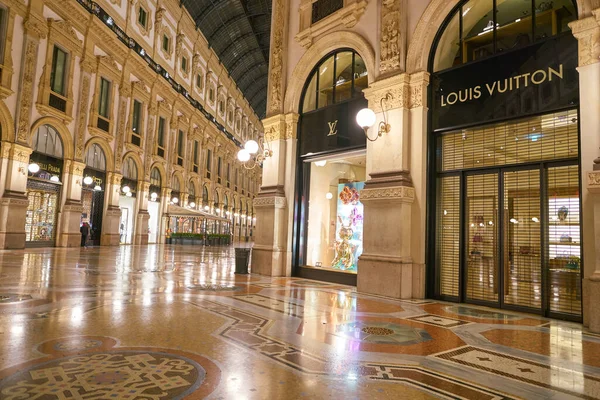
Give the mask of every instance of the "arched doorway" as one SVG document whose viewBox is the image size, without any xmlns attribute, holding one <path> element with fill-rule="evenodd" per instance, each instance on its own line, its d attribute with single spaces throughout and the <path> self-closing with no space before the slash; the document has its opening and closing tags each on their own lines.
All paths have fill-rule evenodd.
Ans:
<svg viewBox="0 0 600 400">
<path fill-rule="evenodd" d="M 37 130 L 33 139 L 33 152 L 30 157 L 28 172 L 27 189 L 26 194 L 29 202 L 26 216 L 25 231 L 27 247 L 41 247 L 54 246 L 56 238 L 56 226 L 58 213 L 60 205 L 60 194 L 62 187 L 63 159 L 64 155 L 63 143 L 56 129 L 49 125 L 41 125 Z"/>
<path fill-rule="evenodd" d="M 565 319 L 581 320 L 581 245 L 579 147 L 579 89 L 577 41 L 570 32 L 568 22 L 578 19 L 575 3 L 569 0 L 542 2 L 534 0 L 508 0 L 501 3 L 484 0 L 460 1 L 439 30 L 430 53 L 429 68 L 431 75 L 429 132 L 428 221 L 428 295 L 440 299 L 532 312 Z"/>
<path fill-rule="evenodd" d="M 121 211 L 120 230 L 120 243 L 127 244 L 131 244 L 133 239 L 134 226 L 135 222 L 136 203 L 138 180 L 138 171 L 136 163 L 132 157 L 126 157 L 123 162 L 122 171 L 123 176 L 121 184 L 121 189 L 119 201 Z"/>
<path fill-rule="evenodd" d="M 149 218 L 148 227 L 149 243 L 157 243 L 160 237 L 158 230 L 159 228 L 159 222 L 161 217 L 160 213 L 160 209 L 162 185 L 162 179 L 161 174 L 158 168 L 153 167 L 150 176 L 150 186 L 149 190 L 150 196 L 148 206 Z"/>
<path fill-rule="evenodd" d="M 294 274 L 318 279 L 342 281 L 355 284 L 358 258 L 362 252 L 362 235 L 363 207 L 358 195 L 366 180 L 366 143 L 365 132 L 356 124 L 356 113 L 367 106 L 363 91 L 368 85 L 368 73 L 365 63 L 359 54 L 351 49 L 338 49 L 327 55 L 316 64 L 305 83 L 300 102 L 299 136 L 297 169 L 298 187 L 294 227 L 295 262 L 293 266 Z M 249 203 L 240 205 L 243 228 L 240 233 L 244 236 L 250 236 L 253 221 Z"/>
<path fill-rule="evenodd" d="M 88 243 L 97 246 L 101 243 L 102 224 L 104 209 L 104 202 L 106 183 L 106 157 L 102 148 L 96 143 L 92 143 L 87 150 L 84 161 L 86 165 L 83 176 L 82 195 L 83 210 L 81 222 L 87 222 L 90 226 L 90 231 Z"/>
</svg>

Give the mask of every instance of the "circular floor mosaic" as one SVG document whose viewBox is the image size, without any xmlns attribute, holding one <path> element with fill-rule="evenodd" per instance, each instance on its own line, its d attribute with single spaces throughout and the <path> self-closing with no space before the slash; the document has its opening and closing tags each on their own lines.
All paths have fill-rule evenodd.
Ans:
<svg viewBox="0 0 600 400">
<path fill-rule="evenodd" d="M 176 350 L 139 347 L 117 347 L 117 340 L 109 337 L 99 336 L 76 336 L 65 338 L 53 339 L 38 345 L 37 350 L 47 356 L 39 361 L 32 361 L 0 371 L 0 399 L 17 400 L 33 398 L 46 400 L 77 399 L 151 399 L 156 400 L 169 399 L 201 399 L 209 395 L 219 384 L 221 372 L 214 362 L 200 355 Z"/>
<path fill-rule="evenodd" d="M 67 398 L 138 399 L 181 399 L 195 391 L 202 383 L 206 375 L 205 370 L 195 361 L 179 355 L 142 351 L 111 351 L 64 357 L 38 364 L 7 377 L 0 382 L 0 398 L 8 400 L 31 398 L 63 399 Z"/>
<path fill-rule="evenodd" d="M 336 326 L 336 335 L 345 337 L 349 339 L 362 342 L 386 344 L 393 344 L 405 346 L 425 342 L 433 339 L 427 331 L 409 326 L 385 322 L 381 323 L 377 322 L 368 322 L 356 321 L 349 323 L 343 324 Z"/>
</svg>

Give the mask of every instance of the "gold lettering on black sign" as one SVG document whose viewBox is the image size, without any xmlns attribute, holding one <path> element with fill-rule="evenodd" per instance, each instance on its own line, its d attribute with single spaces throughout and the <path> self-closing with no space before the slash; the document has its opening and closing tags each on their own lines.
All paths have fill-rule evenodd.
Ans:
<svg viewBox="0 0 600 400">
<path fill-rule="evenodd" d="M 335 122 L 328 122 L 329 129 L 329 133 L 328 136 L 338 135 L 337 134 L 337 126 L 338 120 L 333 121 Z"/>
</svg>

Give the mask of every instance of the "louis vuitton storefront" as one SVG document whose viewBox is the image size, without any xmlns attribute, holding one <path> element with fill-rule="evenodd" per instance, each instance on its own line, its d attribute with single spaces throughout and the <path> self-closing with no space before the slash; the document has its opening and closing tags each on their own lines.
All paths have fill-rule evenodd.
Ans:
<svg viewBox="0 0 600 400">
<path fill-rule="evenodd" d="M 577 42 L 566 24 L 576 19 L 576 7 L 568 0 L 552 2 L 472 0 L 462 2 L 448 18 L 438 35 L 431 59 L 429 189 L 428 219 L 429 227 L 428 293 L 437 298 L 526 311 L 566 319 L 581 320 L 582 243 L 580 211 L 581 207 L 579 109 L 579 77 L 577 71 Z"/>
<path fill-rule="evenodd" d="M 356 123 L 356 113 L 368 105 L 361 90 L 367 87 L 367 71 L 362 58 L 355 52 L 349 49 L 340 49 L 326 56 L 316 65 L 305 86 L 301 103 L 299 126 L 299 141 L 297 169 L 297 182 L 294 236 L 294 274 L 303 277 L 356 285 L 358 258 L 362 252 L 363 208 L 359 194 L 366 180 L 366 140 L 364 132 Z"/>
</svg>

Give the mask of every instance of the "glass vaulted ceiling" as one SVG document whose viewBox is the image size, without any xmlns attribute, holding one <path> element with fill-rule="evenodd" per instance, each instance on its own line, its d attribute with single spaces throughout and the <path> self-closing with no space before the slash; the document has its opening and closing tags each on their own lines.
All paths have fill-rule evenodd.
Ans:
<svg viewBox="0 0 600 400">
<path fill-rule="evenodd" d="M 271 12 L 271 0 L 182 0 L 182 3 L 187 9 L 221 61 L 258 116 L 264 118 L 266 111 Z"/>
</svg>

